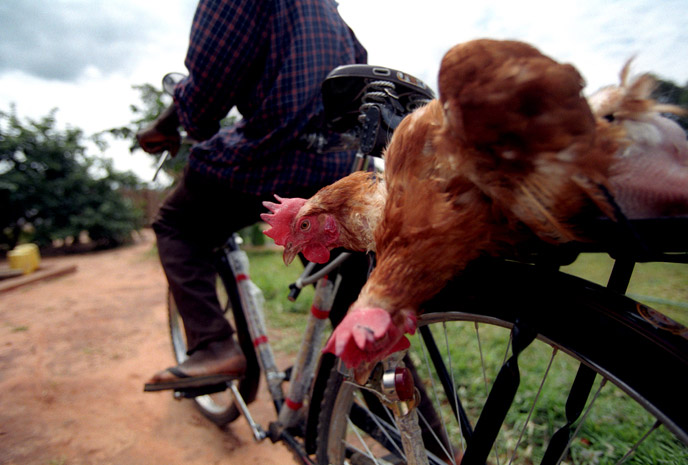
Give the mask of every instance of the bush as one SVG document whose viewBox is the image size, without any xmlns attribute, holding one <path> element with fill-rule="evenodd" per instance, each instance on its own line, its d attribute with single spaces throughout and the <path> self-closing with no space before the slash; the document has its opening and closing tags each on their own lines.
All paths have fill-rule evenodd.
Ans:
<svg viewBox="0 0 688 465">
<path fill-rule="evenodd" d="M 98 247 L 114 247 L 130 240 L 132 232 L 142 226 L 142 213 L 119 192 L 124 188 L 139 188 L 139 182 L 133 174 L 116 172 L 109 161 L 88 156 L 82 131 L 74 128 L 60 130 L 55 127 L 54 111 L 38 121 L 19 121 L 12 108 L 11 113 L 0 112 L 0 197 L 3 207 L 0 216 L 0 247 L 11 249 L 19 242 L 34 242 L 43 247 L 50 245 L 56 240 L 81 237 L 85 231 Z"/>
</svg>

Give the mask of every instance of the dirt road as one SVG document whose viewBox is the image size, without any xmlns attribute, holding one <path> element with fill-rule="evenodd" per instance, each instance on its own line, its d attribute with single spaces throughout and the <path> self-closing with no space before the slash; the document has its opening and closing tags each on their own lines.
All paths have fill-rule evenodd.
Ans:
<svg viewBox="0 0 688 465">
<path fill-rule="evenodd" d="M 169 464 L 255 464 L 266 465 L 295 463 L 284 446 L 266 441 L 256 445 L 242 418 L 223 431 L 209 422 L 197 412 L 190 401 L 174 402 L 170 393 L 142 393 L 143 383 L 154 371 L 173 364 L 166 331 L 165 280 L 155 255 L 150 233 L 134 245 L 108 252 L 43 260 L 46 265 L 75 264 L 78 271 L 54 279 L 42 281 L 0 294 L 0 465 Z M 264 427 L 273 416 L 263 391 L 251 410 Z"/>
</svg>

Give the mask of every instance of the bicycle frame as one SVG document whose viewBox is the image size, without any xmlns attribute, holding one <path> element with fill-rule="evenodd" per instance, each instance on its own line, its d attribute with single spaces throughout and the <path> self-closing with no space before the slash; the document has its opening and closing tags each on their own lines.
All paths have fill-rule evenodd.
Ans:
<svg viewBox="0 0 688 465">
<path fill-rule="evenodd" d="M 309 264 L 295 284 L 299 288 L 315 283 L 315 292 L 305 332 L 289 379 L 290 383 L 288 395 L 284 395 L 282 384 L 288 376 L 277 368 L 273 351 L 270 344 L 265 323 L 262 291 L 250 280 L 249 262 L 246 253 L 240 249 L 236 233 L 227 241 L 222 250 L 227 268 L 220 267 L 218 272 L 226 285 L 236 286 L 261 369 L 265 375 L 267 387 L 277 412 L 277 421 L 271 423 L 267 432 L 253 419 L 235 384 L 229 384 L 236 405 L 246 419 L 256 442 L 270 437 L 273 442 L 282 440 L 307 463 L 312 463 L 304 448 L 289 431 L 303 421 L 305 414 L 304 409 L 318 365 L 322 340 L 331 308 L 342 277 L 338 273 L 333 280 L 328 276 L 349 257 L 348 253 L 341 254 L 317 272 L 313 272 L 313 265 Z M 407 451 L 408 463 L 412 465 L 429 463 L 423 449 L 413 446 L 422 441 L 414 402 L 394 398 L 392 391 L 382 399 L 390 405 L 401 428 L 404 447 Z M 404 365 L 399 354 L 385 360 L 385 371 L 393 373 Z"/>
<path fill-rule="evenodd" d="M 238 235 L 234 234 L 221 250 L 228 268 L 220 267 L 218 272 L 226 285 L 236 286 L 261 369 L 265 375 L 267 386 L 278 415 L 278 421 L 270 426 L 270 436 L 274 441 L 284 438 L 287 429 L 296 425 L 301 418 L 300 413 L 308 394 L 317 367 L 322 339 L 328 318 L 341 278 L 329 279 L 327 275 L 348 258 L 349 254 L 342 254 L 319 271 L 311 274 L 313 268 L 312 264 L 308 265 L 295 285 L 301 288 L 317 282 L 306 331 L 301 341 L 299 352 L 290 376 L 290 389 L 288 395 L 284 396 L 281 386 L 288 376 L 277 368 L 274 355 L 269 340 L 265 323 L 263 306 L 264 300 L 261 290 L 251 281 L 248 257 L 239 245 Z M 256 441 L 264 439 L 268 435 L 252 418 L 236 387 L 232 386 L 232 391 L 238 407 L 248 422 Z M 305 453 L 299 446 L 297 452 L 305 457 Z M 292 437 L 291 443 L 295 444 Z"/>
</svg>

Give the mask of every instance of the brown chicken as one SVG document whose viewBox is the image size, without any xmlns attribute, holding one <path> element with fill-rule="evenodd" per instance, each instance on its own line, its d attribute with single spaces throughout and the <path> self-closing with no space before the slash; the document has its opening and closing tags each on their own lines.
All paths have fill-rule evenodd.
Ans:
<svg viewBox="0 0 688 465">
<path fill-rule="evenodd" d="M 373 233 L 381 220 L 387 192 L 382 174 L 355 172 L 321 190 L 308 200 L 298 198 L 284 199 L 276 196 L 279 203 L 263 202 L 272 213 L 260 215 L 262 219 L 270 224 L 272 228 L 264 232 L 278 244 L 284 246 L 283 257 L 285 264 L 289 264 L 298 253 L 302 252 L 307 259 L 315 263 L 326 263 L 329 259 L 329 250 L 340 246 L 353 251 L 375 251 Z"/>
<path fill-rule="evenodd" d="M 480 255 L 496 254 L 517 243 L 535 236 L 549 242 L 563 242 L 581 238 L 576 226 L 582 216 L 611 212 L 603 193 L 609 166 L 618 147 L 614 139 L 620 129 L 602 120 L 598 125 L 582 93 L 583 79 L 572 66 L 557 63 L 527 44 L 511 41 L 478 40 L 455 46 L 443 57 L 439 77 L 440 98 L 406 117 L 395 131 L 386 153 L 386 202 L 383 187 L 377 187 L 384 206 L 381 222 L 374 230 L 373 242 L 344 240 L 341 231 L 356 230 L 348 224 L 349 212 L 338 220 L 337 201 L 326 199 L 323 192 L 293 208 L 284 199 L 281 205 L 271 204 L 272 214 L 264 216 L 276 230 L 268 233 L 289 250 L 288 258 L 292 257 L 301 242 L 291 230 L 327 229 L 332 233 L 329 241 L 320 241 L 318 248 L 351 243 L 356 250 L 376 248 L 378 264 L 347 315 L 333 333 L 325 349 L 336 354 L 363 379 L 376 362 L 391 353 L 409 346 L 403 333 L 414 333 L 419 306 L 439 291 L 449 279 Z M 365 202 L 352 190 L 343 201 L 354 210 Z M 359 224 L 375 225 L 375 214 L 358 210 Z M 329 209 L 309 209 L 324 204 L 334 206 Z M 359 179 L 370 174 L 355 174 Z"/>
<path fill-rule="evenodd" d="M 603 88 L 588 99 L 595 115 L 601 120 L 610 121 L 612 125 L 624 129 L 620 136 L 621 146 L 615 157 L 609 182 L 614 192 L 614 197 L 626 217 L 633 218 L 651 218 L 688 214 L 688 141 L 685 131 L 674 121 L 661 113 L 685 114 L 685 110 L 673 105 L 657 104 L 650 96 L 655 86 L 655 79 L 647 73 L 631 79 L 629 61 L 621 70 L 620 85 Z"/>
<path fill-rule="evenodd" d="M 657 104 L 650 96 L 656 81 L 648 74 L 630 79 L 630 59 L 621 71 L 620 85 L 608 86 L 595 93 L 588 100 L 599 125 L 611 124 L 619 129 L 613 132 L 619 147 L 612 161 L 609 182 L 616 201 L 628 218 L 650 218 L 688 214 L 688 140 L 680 125 L 661 113 L 686 114 L 685 110 L 674 105 Z M 272 213 L 261 216 L 273 226 L 267 233 L 285 246 L 284 259 L 287 264 L 301 251 L 312 261 L 324 264 L 329 258 L 329 250 L 337 246 L 356 251 L 375 251 L 373 232 L 381 219 L 387 192 L 382 175 L 357 172 L 325 188 L 309 199 L 277 199 L 285 204 L 265 203 Z M 311 228 L 311 222 L 318 225 Z"/>
</svg>

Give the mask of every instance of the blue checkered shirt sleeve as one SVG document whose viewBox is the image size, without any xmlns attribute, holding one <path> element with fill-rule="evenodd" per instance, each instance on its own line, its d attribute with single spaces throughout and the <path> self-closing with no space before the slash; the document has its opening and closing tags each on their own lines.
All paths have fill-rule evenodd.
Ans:
<svg viewBox="0 0 688 465">
<path fill-rule="evenodd" d="M 192 149 L 190 164 L 192 169 L 226 181 L 242 191 L 257 193 L 284 191 L 290 186 L 324 185 L 346 174 L 350 167 L 351 153 L 316 154 L 305 152 L 296 143 L 300 135 L 322 112 L 320 93 L 321 82 L 332 69 L 342 64 L 366 62 L 366 52 L 339 15 L 333 0 L 200 0 L 193 22 L 186 62 L 190 76 L 177 87 L 175 97 L 181 122 L 191 137 L 203 141 Z M 235 106 L 243 117 L 235 126 L 220 128 L 219 122 Z"/>
</svg>

